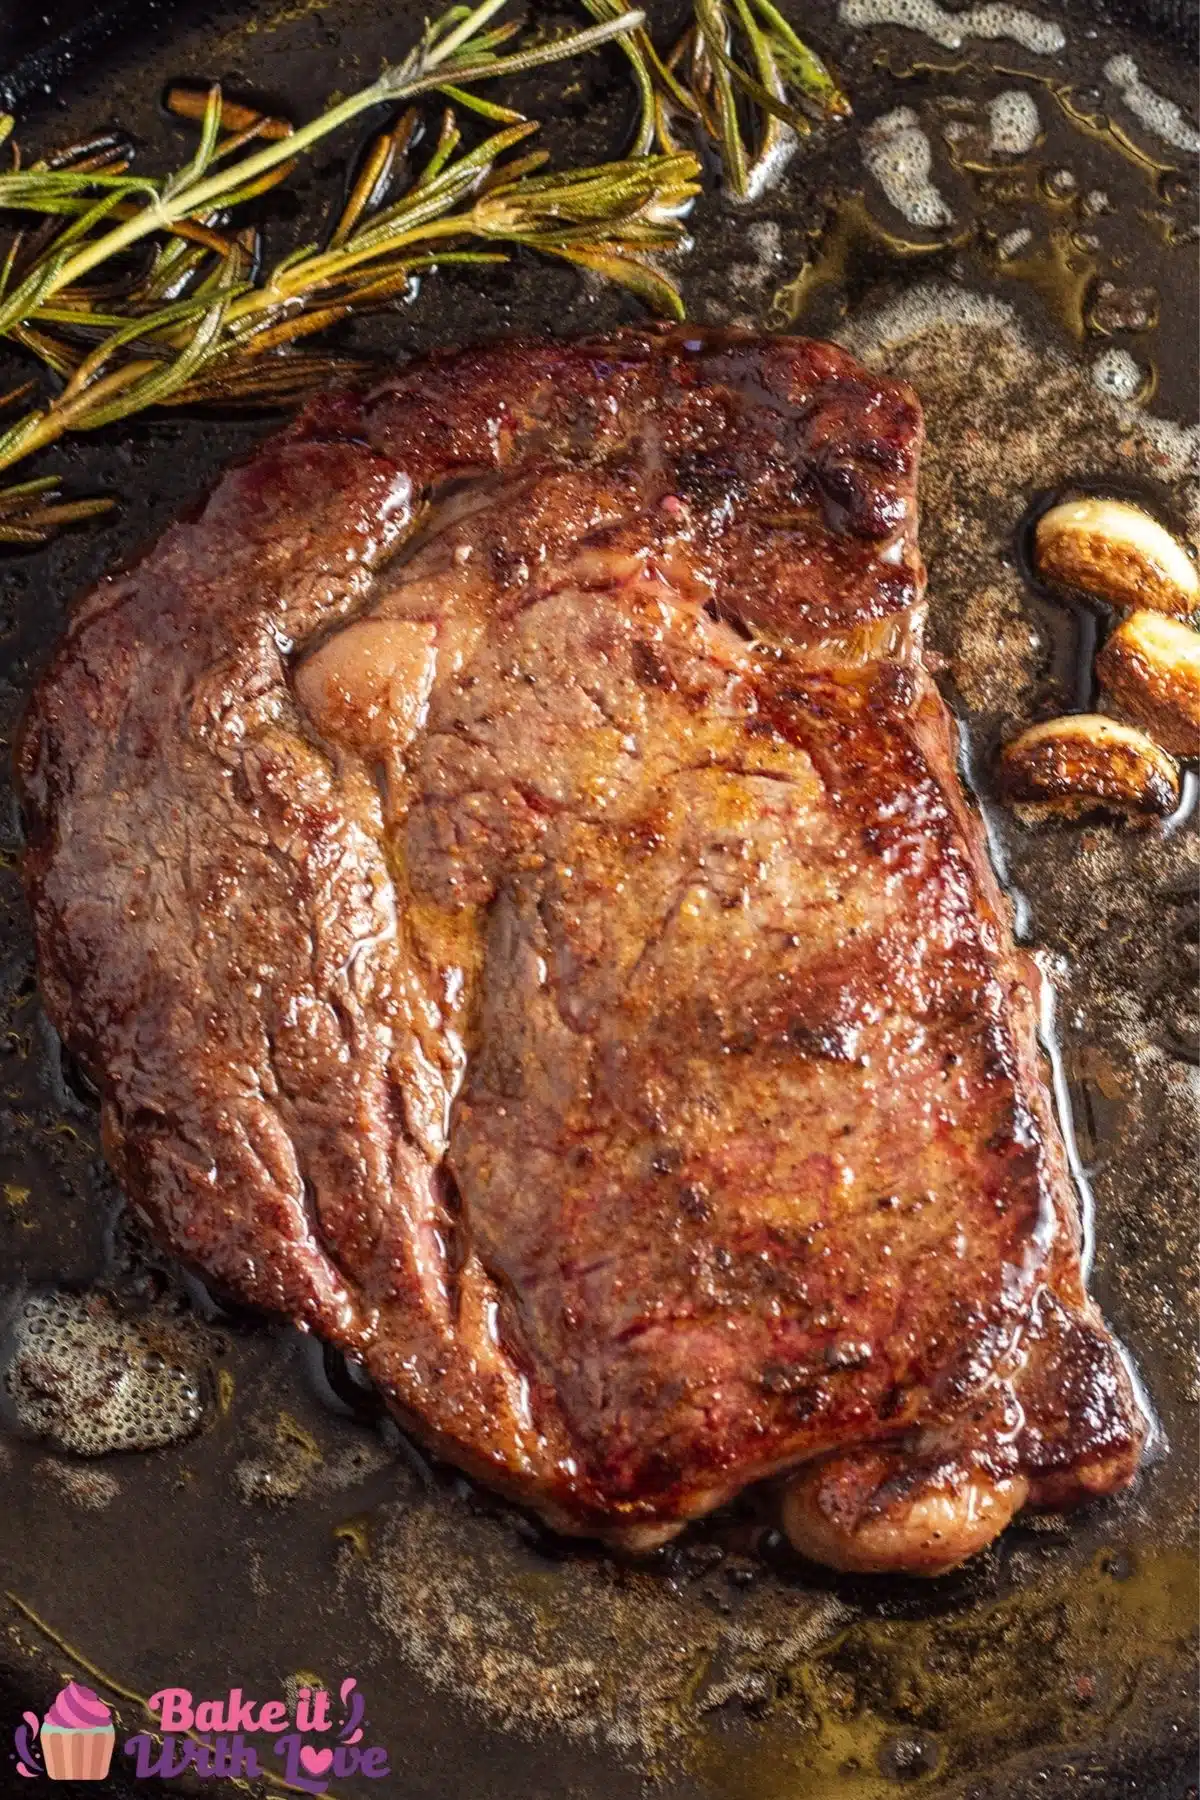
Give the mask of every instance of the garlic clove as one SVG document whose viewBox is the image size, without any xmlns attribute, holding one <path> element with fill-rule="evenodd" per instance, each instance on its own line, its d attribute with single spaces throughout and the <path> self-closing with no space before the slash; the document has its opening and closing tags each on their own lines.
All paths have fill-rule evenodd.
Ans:
<svg viewBox="0 0 1200 1800">
<path fill-rule="evenodd" d="M 1180 782 L 1176 761 L 1140 730 L 1098 714 L 1077 714 L 1046 720 L 1027 729 L 1003 748 L 999 766 L 1000 784 L 1006 796 L 1031 818 L 1050 816 L 1077 817 L 1099 806 L 1123 812 L 1133 821 L 1143 823 L 1169 815 L 1178 805 Z"/>
<path fill-rule="evenodd" d="M 1145 729 L 1163 749 L 1179 755 L 1195 757 L 1200 753 L 1200 632 L 1158 612 L 1139 610 L 1130 614 L 1110 636 L 1097 660 L 1096 669 L 1116 708 Z"/>
<path fill-rule="evenodd" d="M 1035 560 L 1038 574 L 1047 581 L 1074 586 L 1124 609 L 1141 608 L 1187 618 L 1200 606 L 1200 573 L 1185 549 L 1160 523 L 1140 508 L 1123 501 L 1095 497 L 1058 504 L 1039 519 L 1035 535 Z"/>
</svg>

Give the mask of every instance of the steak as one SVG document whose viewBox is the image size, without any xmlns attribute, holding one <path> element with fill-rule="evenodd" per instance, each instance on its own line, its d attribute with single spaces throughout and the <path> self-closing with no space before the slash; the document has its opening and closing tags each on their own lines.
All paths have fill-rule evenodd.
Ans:
<svg viewBox="0 0 1200 1800">
<path fill-rule="evenodd" d="M 678 330 L 579 343 L 506 343 L 413 363 L 369 391 L 328 394 L 222 481 L 202 509 L 85 597 L 32 699 L 16 752 L 42 989 L 56 1027 L 101 1091 L 105 1149 L 132 1202 L 165 1244 L 227 1292 L 316 1331 L 364 1365 L 406 1426 L 437 1452 L 565 1529 L 643 1550 L 765 1477 L 780 1476 L 784 1524 L 801 1551 L 841 1568 L 939 1572 L 981 1547 L 1025 1504 L 1064 1508 L 1129 1482 L 1146 1430 L 1125 1366 L 1082 1285 L 1079 1211 L 1040 1063 L 1038 971 L 1019 951 L 957 770 L 954 725 L 921 660 L 924 575 L 916 543 L 917 398 L 825 343 Z"/>
</svg>

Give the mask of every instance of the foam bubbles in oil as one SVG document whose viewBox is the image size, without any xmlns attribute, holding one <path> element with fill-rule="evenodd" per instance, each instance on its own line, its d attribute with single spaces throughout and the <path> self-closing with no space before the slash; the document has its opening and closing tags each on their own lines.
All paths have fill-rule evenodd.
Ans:
<svg viewBox="0 0 1200 1800">
<path fill-rule="evenodd" d="M 901 106 L 875 120 L 862 135 L 862 155 L 864 164 L 883 190 L 891 206 L 911 224 L 919 228 L 932 230 L 953 223 L 953 212 L 932 180 L 932 145 L 913 109 Z"/>
<path fill-rule="evenodd" d="M 1185 116 L 1178 105 L 1151 89 L 1143 80 L 1135 60 L 1130 55 L 1118 55 L 1107 61 L 1104 70 L 1105 78 L 1117 88 L 1128 108 L 1145 128 L 1163 141 L 1191 155 L 1200 152 L 1200 134 Z"/>
<path fill-rule="evenodd" d="M 1146 372 L 1130 352 L 1120 347 L 1110 347 L 1099 354 L 1093 362 L 1091 373 L 1093 383 L 1099 391 L 1118 401 L 1132 402 L 1136 400 L 1146 383 Z"/>
<path fill-rule="evenodd" d="M 989 107 L 989 146 L 993 152 L 1005 155 L 1026 155 L 1035 147 L 1041 132 L 1040 118 L 1034 98 L 1025 90 L 1013 89 L 1001 93 L 992 100 Z"/>
<path fill-rule="evenodd" d="M 14 1301 L 6 1335 L 8 1342 L 4 1383 L 6 1409 L 19 1429 L 76 1455 L 92 1457 L 123 1450 L 148 1450 L 179 1442 L 193 1435 L 203 1419 L 206 1378 L 200 1339 L 186 1326 L 154 1316 L 124 1317 L 106 1297 L 51 1290 L 26 1294 Z"/>
<path fill-rule="evenodd" d="M 1011 40 L 1034 54 L 1050 55 L 1062 50 L 1067 42 L 1060 26 L 1018 6 L 1000 3 L 977 5 L 959 12 L 951 12 L 933 0 L 843 0 L 838 13 L 842 22 L 858 29 L 887 23 L 920 32 L 946 49 L 959 50 L 968 38 Z"/>
</svg>

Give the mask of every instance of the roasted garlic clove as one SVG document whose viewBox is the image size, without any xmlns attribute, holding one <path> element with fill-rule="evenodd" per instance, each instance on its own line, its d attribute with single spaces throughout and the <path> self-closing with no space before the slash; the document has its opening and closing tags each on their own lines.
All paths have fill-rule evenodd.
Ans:
<svg viewBox="0 0 1200 1800">
<path fill-rule="evenodd" d="M 1035 560 L 1039 576 L 1051 582 L 1070 584 L 1124 609 L 1142 608 L 1186 618 L 1200 606 L 1200 574 L 1186 551 L 1157 520 L 1133 504 L 1106 498 L 1090 498 L 1056 505 L 1039 520 L 1035 535 Z"/>
<path fill-rule="evenodd" d="M 1051 719 L 1029 728 L 1004 747 L 999 761 L 1002 791 L 1030 817 L 1057 815 L 1074 818 L 1099 806 L 1126 812 L 1133 821 L 1146 823 L 1174 812 L 1179 796 L 1179 771 L 1172 757 L 1141 731 L 1098 714 L 1079 714 Z"/>
<path fill-rule="evenodd" d="M 1097 660 L 1096 669 L 1117 708 L 1145 729 L 1165 749 L 1177 755 L 1192 756 L 1200 755 L 1200 632 L 1159 613 L 1142 610 L 1131 613 L 1110 636 Z"/>
</svg>

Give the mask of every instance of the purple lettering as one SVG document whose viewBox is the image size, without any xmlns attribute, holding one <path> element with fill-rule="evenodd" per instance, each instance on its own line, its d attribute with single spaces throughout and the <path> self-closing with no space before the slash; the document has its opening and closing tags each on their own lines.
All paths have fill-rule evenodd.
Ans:
<svg viewBox="0 0 1200 1800">
<path fill-rule="evenodd" d="M 169 1771 L 170 1775 L 177 1775 L 197 1769 L 202 1748 L 194 1739 L 184 1738 L 179 1740 L 167 1739 L 168 1744 L 178 1744 L 179 1763 Z"/>
<path fill-rule="evenodd" d="M 334 1778 L 344 1780 L 356 1774 L 361 1774 L 372 1779 L 382 1778 L 390 1773 L 386 1750 L 379 1746 L 363 1748 L 339 1744 L 333 1751 L 332 1774 Z"/>
<path fill-rule="evenodd" d="M 259 1778 L 262 1773 L 255 1748 L 246 1744 L 245 1739 L 239 1734 L 231 1740 L 223 1737 L 218 1740 L 220 1766 L 215 1770 L 216 1774 L 234 1779 L 249 1780 Z"/>
<path fill-rule="evenodd" d="M 193 1765 L 197 1775 L 206 1778 L 211 1777 L 216 1771 L 214 1765 L 214 1745 L 211 1739 L 193 1740 L 191 1744 L 193 1755 Z"/>
<path fill-rule="evenodd" d="M 140 1777 L 145 1773 L 165 1780 L 175 1778 L 195 1766 L 198 1746 L 194 1742 L 165 1734 L 157 1761 L 143 1770 L 143 1760 L 140 1753 L 135 1774 Z M 126 1748 L 139 1743 L 139 1739 L 131 1739 Z"/>
<path fill-rule="evenodd" d="M 139 1779 L 145 1779 L 160 1773 L 159 1762 L 155 1759 L 158 1747 L 148 1733 L 141 1733 L 126 1740 L 123 1747 L 125 1755 L 136 1757 L 134 1776 Z"/>
<path fill-rule="evenodd" d="M 285 1780 L 308 1793 L 323 1794 L 328 1784 L 333 1762 L 333 1752 L 327 1747 L 320 1749 L 306 1743 L 298 1733 L 292 1733 L 276 1741 L 274 1748 L 276 1756 L 285 1758 Z"/>
</svg>

